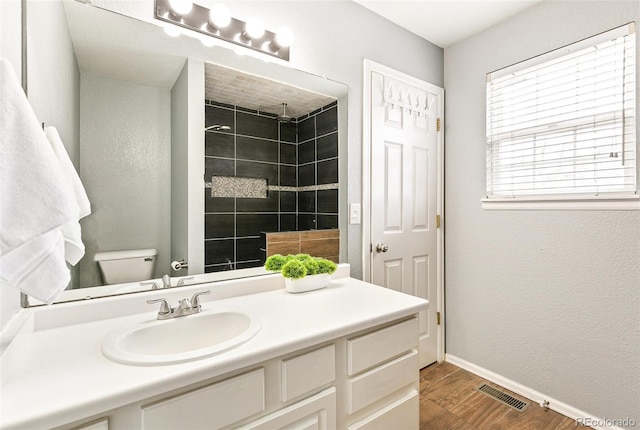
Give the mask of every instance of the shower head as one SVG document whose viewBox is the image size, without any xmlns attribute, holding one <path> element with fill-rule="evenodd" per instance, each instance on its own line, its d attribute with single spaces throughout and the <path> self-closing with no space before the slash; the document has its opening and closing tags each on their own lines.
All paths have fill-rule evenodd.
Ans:
<svg viewBox="0 0 640 430">
<path fill-rule="evenodd" d="M 207 131 L 227 131 L 231 130 L 231 126 L 221 125 L 216 124 L 216 125 L 209 126 L 204 129 Z"/>
<path fill-rule="evenodd" d="M 286 114 L 286 109 L 287 103 L 282 103 L 283 109 L 283 114 L 277 117 L 278 122 L 284 123 L 288 123 L 292 121 L 294 119 L 292 118 Z"/>
</svg>

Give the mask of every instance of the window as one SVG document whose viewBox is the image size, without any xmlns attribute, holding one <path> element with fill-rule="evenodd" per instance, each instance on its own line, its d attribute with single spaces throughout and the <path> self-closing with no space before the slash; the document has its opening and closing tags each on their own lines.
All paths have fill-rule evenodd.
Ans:
<svg viewBox="0 0 640 430">
<path fill-rule="evenodd" d="M 510 201 L 637 198 L 636 136 L 635 93 L 636 55 L 634 25 L 630 24 L 594 37 L 492 73 L 487 74 L 487 198 L 483 202 Z"/>
</svg>

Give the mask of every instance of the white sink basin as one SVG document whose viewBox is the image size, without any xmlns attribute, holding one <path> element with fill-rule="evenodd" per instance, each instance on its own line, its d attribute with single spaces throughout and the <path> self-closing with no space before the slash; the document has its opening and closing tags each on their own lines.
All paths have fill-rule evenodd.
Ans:
<svg viewBox="0 0 640 430">
<path fill-rule="evenodd" d="M 204 311 L 198 314 L 161 321 L 157 320 L 143 322 L 108 336 L 102 344 L 102 354 L 112 360 L 120 363 L 138 365 L 157 365 L 174 364 L 213 356 L 238 346 L 252 338 L 262 327 L 258 319 L 240 311 L 229 310 L 227 311 Z"/>
</svg>

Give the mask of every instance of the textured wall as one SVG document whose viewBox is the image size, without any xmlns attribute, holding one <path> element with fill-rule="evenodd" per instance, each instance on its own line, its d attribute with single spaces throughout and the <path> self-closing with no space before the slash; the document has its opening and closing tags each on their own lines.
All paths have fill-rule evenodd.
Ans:
<svg viewBox="0 0 640 430">
<path fill-rule="evenodd" d="M 80 175 L 92 204 L 92 214 L 81 220 L 86 249 L 85 257 L 80 262 L 80 286 L 102 285 L 97 265 L 93 260 L 95 252 L 132 249 L 155 248 L 159 251 L 156 269 L 156 278 L 169 271 L 170 219 L 171 198 L 170 171 L 170 90 L 148 87 L 81 74 L 81 122 Z"/>
<path fill-rule="evenodd" d="M 602 2 L 580 1 L 554 1 L 541 3 L 510 20 L 445 50 L 446 126 L 446 349 L 449 353 L 530 387 L 593 415 L 610 418 L 632 417 L 640 423 L 640 211 L 489 211 L 480 209 L 480 200 L 485 194 L 485 73 L 640 18 L 639 3 L 632 1 Z"/>
</svg>

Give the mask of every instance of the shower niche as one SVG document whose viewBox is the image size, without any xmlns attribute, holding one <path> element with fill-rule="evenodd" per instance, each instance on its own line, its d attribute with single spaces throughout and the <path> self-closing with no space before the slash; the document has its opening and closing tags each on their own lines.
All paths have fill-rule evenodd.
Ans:
<svg viewBox="0 0 640 430">
<path fill-rule="evenodd" d="M 339 103 L 335 98 L 290 87 L 254 76 L 234 76 L 232 71 L 207 64 L 205 68 L 204 191 L 204 272 L 215 272 L 263 266 L 266 254 L 264 233 L 337 230 L 339 226 L 339 172 L 338 168 L 339 152 Z"/>
</svg>

